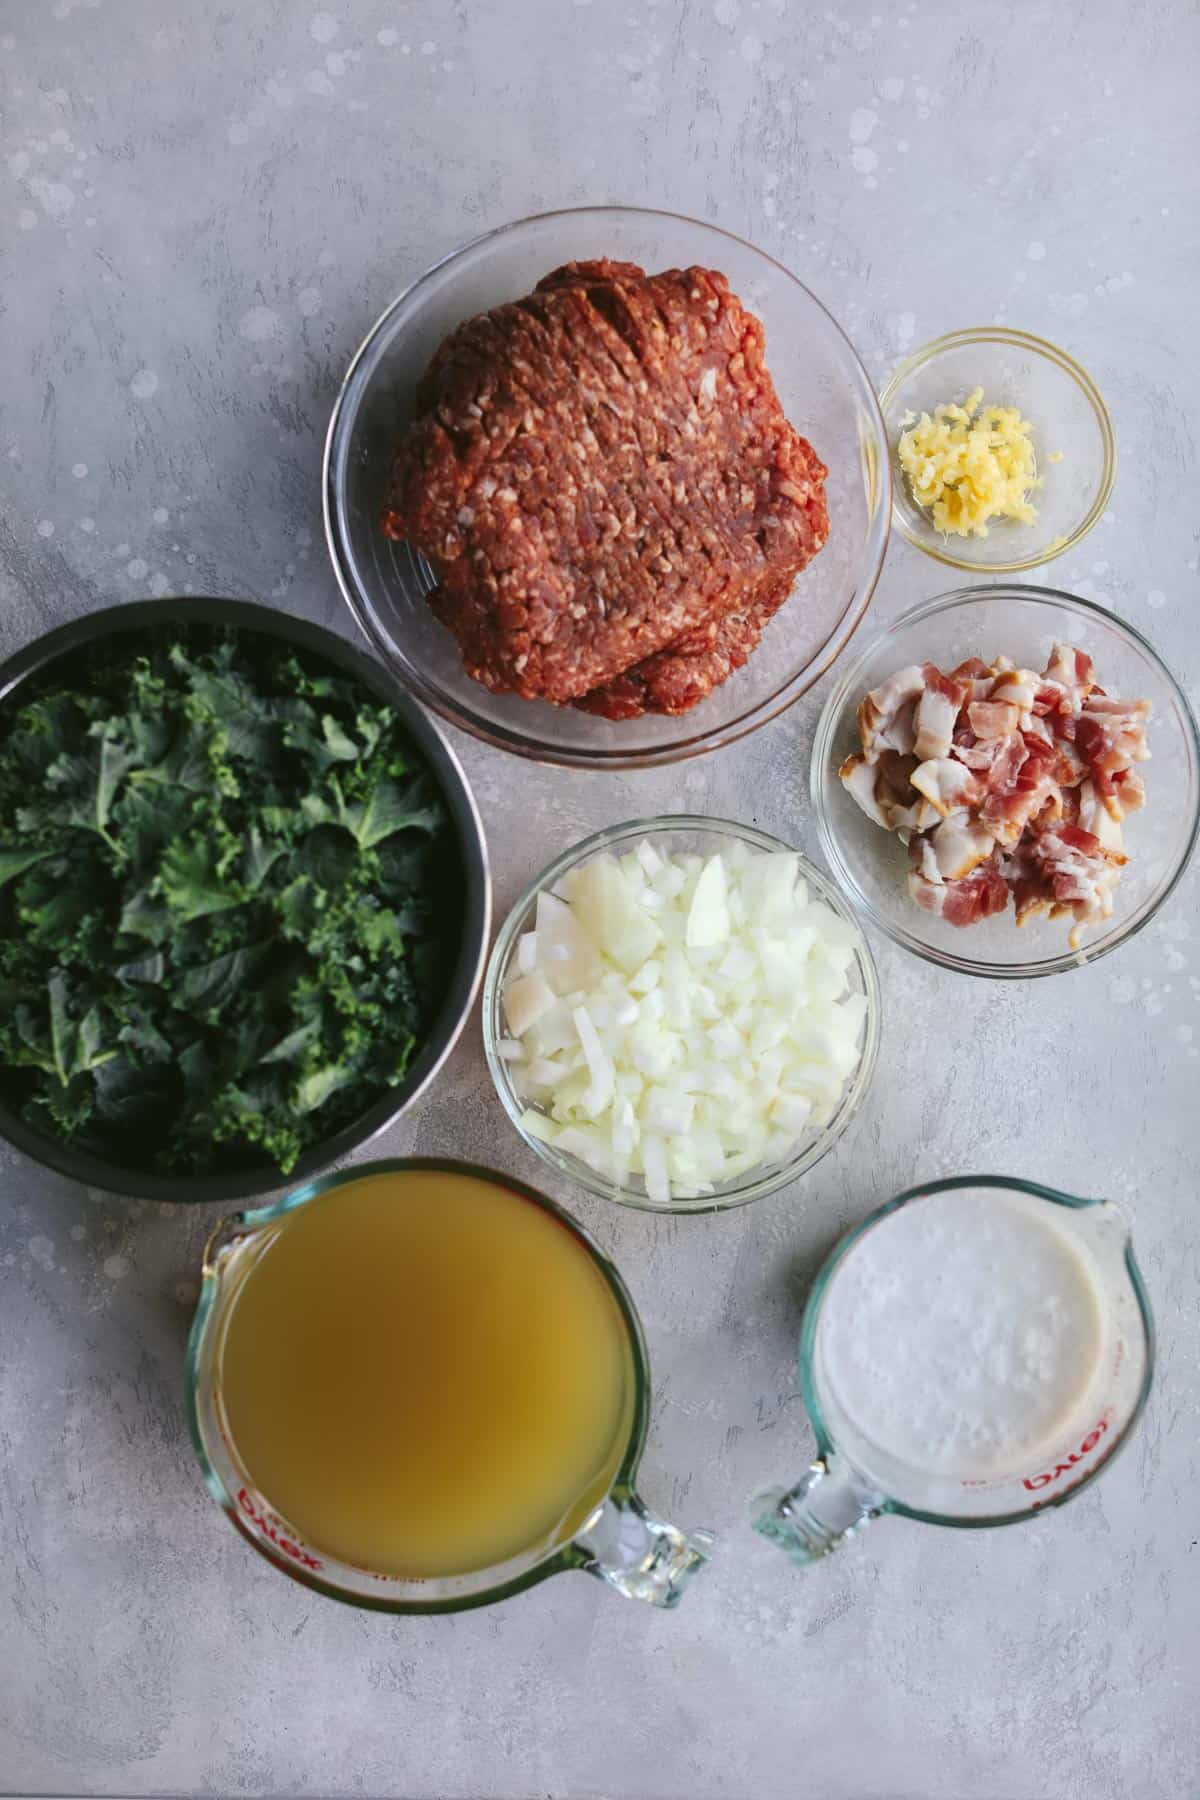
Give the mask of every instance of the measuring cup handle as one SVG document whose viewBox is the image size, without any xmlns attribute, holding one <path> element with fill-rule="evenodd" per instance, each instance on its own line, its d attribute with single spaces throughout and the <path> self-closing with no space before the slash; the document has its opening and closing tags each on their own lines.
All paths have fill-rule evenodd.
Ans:
<svg viewBox="0 0 1200 1800">
<path fill-rule="evenodd" d="M 701 1529 L 686 1533 L 652 1515 L 635 1493 L 620 1499 L 611 1495 L 574 1543 L 584 1558 L 580 1566 L 627 1597 L 665 1608 L 675 1607 L 689 1579 L 707 1563 L 714 1540 L 712 1532 Z"/>
<path fill-rule="evenodd" d="M 880 1499 L 843 1471 L 832 1469 L 823 1457 L 812 1464 L 800 1481 L 790 1489 L 776 1489 L 760 1495 L 755 1504 L 754 1529 L 784 1550 L 795 1563 L 804 1566 L 818 1560 L 840 1547 L 845 1540 L 880 1514 Z"/>
</svg>

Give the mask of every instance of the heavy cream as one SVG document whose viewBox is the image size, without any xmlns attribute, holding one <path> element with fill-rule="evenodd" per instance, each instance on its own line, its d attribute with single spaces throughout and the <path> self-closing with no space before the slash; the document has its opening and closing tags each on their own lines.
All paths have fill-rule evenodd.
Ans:
<svg viewBox="0 0 1200 1800">
<path fill-rule="evenodd" d="M 981 1188 L 946 1192 L 914 1200 L 873 1226 L 848 1252 L 834 1273 L 820 1313 L 815 1350 L 818 1383 L 827 1413 L 845 1420 L 869 1450 L 934 1477 L 989 1481 L 1020 1473 L 1035 1455 L 1069 1430 L 1094 1380 L 1105 1343 L 1101 1297 L 1085 1252 L 1055 1222 L 1051 1208 L 1031 1195 Z"/>
</svg>

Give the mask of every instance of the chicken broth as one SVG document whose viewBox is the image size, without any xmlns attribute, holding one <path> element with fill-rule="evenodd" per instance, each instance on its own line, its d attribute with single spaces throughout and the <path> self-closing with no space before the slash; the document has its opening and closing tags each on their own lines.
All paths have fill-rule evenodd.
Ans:
<svg viewBox="0 0 1200 1800">
<path fill-rule="evenodd" d="M 289 1214 L 251 1241 L 218 1351 L 217 1379 L 225 1427 L 239 1460 L 263 1497 L 318 1553 L 380 1574 L 415 1580 L 464 1574 L 567 1541 L 609 1490 L 630 1441 L 637 1389 L 630 1329 L 611 1286 L 580 1240 L 550 1212 L 516 1192 L 462 1172 L 409 1170 L 377 1175 L 334 1189 Z"/>
</svg>

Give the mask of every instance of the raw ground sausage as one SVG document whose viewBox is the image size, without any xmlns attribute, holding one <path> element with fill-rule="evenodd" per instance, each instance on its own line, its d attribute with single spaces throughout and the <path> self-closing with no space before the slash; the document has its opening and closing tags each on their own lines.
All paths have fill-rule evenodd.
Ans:
<svg viewBox="0 0 1200 1800">
<path fill-rule="evenodd" d="M 545 278 L 532 295 L 466 321 L 440 346 L 418 392 L 418 417 L 399 447 L 383 519 L 385 533 L 418 546 L 438 576 L 430 605 L 459 641 L 468 672 L 492 691 L 575 704 L 612 719 L 687 711 L 743 663 L 828 532 L 823 463 L 785 419 L 765 365 L 763 330 L 718 272 L 695 268 L 648 277 L 636 265 L 602 262 L 569 265 Z"/>
</svg>

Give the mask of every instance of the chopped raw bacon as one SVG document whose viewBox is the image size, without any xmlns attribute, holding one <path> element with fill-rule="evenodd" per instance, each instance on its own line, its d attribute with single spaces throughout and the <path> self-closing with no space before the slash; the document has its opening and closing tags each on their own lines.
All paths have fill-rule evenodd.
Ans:
<svg viewBox="0 0 1200 1800">
<path fill-rule="evenodd" d="M 969 696 L 970 685 L 942 675 L 933 664 L 925 664 L 922 670 L 925 682 L 924 690 L 917 702 L 915 714 L 915 753 L 920 761 L 946 757 L 949 753 L 956 721 Z"/>
<path fill-rule="evenodd" d="M 916 701 L 925 689 L 924 670 L 915 664 L 896 673 L 879 687 L 865 695 L 858 709 L 858 725 L 863 752 L 868 762 L 875 762 L 883 748 L 893 748 L 904 753 L 911 752 L 914 738 L 913 717 Z"/>
<path fill-rule="evenodd" d="M 1018 730 L 1021 720 L 1021 708 L 1016 704 L 1007 700 L 971 702 L 966 711 L 971 731 L 980 739 L 1005 738 Z"/>
<path fill-rule="evenodd" d="M 1077 704 L 1091 691 L 1095 684 L 1095 669 L 1089 654 L 1067 645 L 1056 644 L 1044 673 L 1045 681 L 1055 682 L 1075 696 Z"/>
<path fill-rule="evenodd" d="M 890 818 L 882 809 L 876 796 L 877 770 L 861 755 L 851 755 L 840 765 L 839 776 L 847 790 L 867 816 L 887 830 L 893 829 Z"/>
<path fill-rule="evenodd" d="M 1031 709 L 1034 715 L 1041 717 L 1069 709 L 1069 701 L 1062 686 L 1056 683 L 1043 682 L 1036 690 Z"/>
<path fill-rule="evenodd" d="M 1149 708 L 1145 701 L 1128 702 L 1107 698 L 1097 699 L 1091 696 L 1079 717 L 1075 734 L 1076 747 L 1095 772 L 1114 775 L 1127 769 L 1131 763 L 1146 760 L 1145 723 Z"/>
<path fill-rule="evenodd" d="M 1109 916 L 1125 856 L 1120 822 L 1144 803 L 1144 785 L 1134 765 L 1148 759 L 1145 734 L 1149 703 L 1105 694 L 1088 653 L 1058 643 L 1040 675 L 1000 655 L 990 665 L 972 656 L 946 675 L 931 663 L 902 670 L 862 699 L 858 716 L 862 753 L 847 758 L 840 771 L 849 792 L 873 821 L 899 833 L 910 848 L 909 889 L 916 903 L 957 927 L 1003 910 L 1012 892 L 1018 924 L 1039 913 L 1072 918 L 1071 947 L 1084 927 Z"/>
<path fill-rule="evenodd" d="M 1008 903 L 1008 889 L 998 858 L 994 856 L 966 879 L 947 884 L 947 896 L 942 915 L 950 925 L 962 927 L 976 923 L 984 918 L 1003 911 Z"/>
<path fill-rule="evenodd" d="M 1046 833 L 1039 843 L 1039 852 L 1044 856 L 1064 850 L 1077 851 L 1086 858 L 1097 855 L 1100 847 L 1098 836 L 1077 825 L 1062 825 L 1054 833 Z"/>
<path fill-rule="evenodd" d="M 980 658 L 968 658 L 951 671 L 950 678 L 962 682 L 968 683 L 970 689 L 969 700 L 981 700 L 989 697 L 995 685 L 995 675 Z"/>
<path fill-rule="evenodd" d="M 997 856 L 993 855 L 963 880 L 930 880 L 921 865 L 914 866 L 908 877 L 910 894 L 923 909 L 939 915 L 950 925 L 961 927 L 977 923 L 984 918 L 1004 910 L 1007 905 L 1009 891 Z M 915 841 L 910 847 L 910 857 L 915 846 Z"/>
<path fill-rule="evenodd" d="M 1031 709 L 1041 678 L 1032 671 L 1013 669 L 1002 673 L 997 677 L 992 696 L 993 700 L 1013 703 L 1022 712 L 1027 712 Z"/>
<path fill-rule="evenodd" d="M 977 739 L 974 733 L 969 731 L 964 732 L 960 729 L 956 734 L 952 747 L 953 755 L 972 769 L 978 771 L 989 771 L 1008 749 L 1008 740 L 1003 738 Z"/>
<path fill-rule="evenodd" d="M 1145 788 L 1142 777 L 1132 768 L 1119 771 L 1113 775 L 1111 782 L 1112 791 L 1110 798 L 1116 800 L 1118 808 L 1114 816 L 1119 820 L 1130 812 L 1138 810 L 1145 804 Z"/>
<path fill-rule="evenodd" d="M 959 809 L 976 805 L 983 794 L 983 785 L 975 774 L 957 759 L 949 756 L 923 761 L 914 769 L 910 779 L 912 787 L 929 800 L 942 816 Z"/>
<path fill-rule="evenodd" d="M 994 848 L 994 839 L 988 831 L 970 821 L 966 815 L 955 815 L 941 822 L 932 832 L 930 842 L 940 877 L 946 882 L 963 880 L 990 857 Z"/>
</svg>

